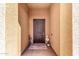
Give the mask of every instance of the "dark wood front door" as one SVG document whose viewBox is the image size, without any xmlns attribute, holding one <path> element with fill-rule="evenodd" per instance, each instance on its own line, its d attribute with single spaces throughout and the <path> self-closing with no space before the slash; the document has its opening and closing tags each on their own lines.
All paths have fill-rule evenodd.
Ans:
<svg viewBox="0 0 79 59">
<path fill-rule="evenodd" d="M 45 19 L 34 19 L 33 22 L 33 42 L 36 43 L 45 43 Z"/>
</svg>

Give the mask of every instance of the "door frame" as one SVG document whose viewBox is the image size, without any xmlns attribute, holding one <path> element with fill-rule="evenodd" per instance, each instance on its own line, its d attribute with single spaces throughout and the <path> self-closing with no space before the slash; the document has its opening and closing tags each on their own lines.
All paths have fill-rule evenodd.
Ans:
<svg viewBox="0 0 79 59">
<path fill-rule="evenodd" d="M 44 18 L 42 19 L 41 19 L 35 18 L 37 19 L 33 19 L 33 44 L 34 42 L 34 20 L 44 20 L 44 38 L 45 36 L 46 29 L 45 26 L 46 26 L 45 22 L 46 22 Z M 45 41 L 45 38 L 44 39 Z"/>
</svg>

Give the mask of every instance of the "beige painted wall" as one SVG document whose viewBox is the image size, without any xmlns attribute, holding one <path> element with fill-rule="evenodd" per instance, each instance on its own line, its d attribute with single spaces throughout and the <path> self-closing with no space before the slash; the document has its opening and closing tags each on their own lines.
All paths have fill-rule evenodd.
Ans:
<svg viewBox="0 0 79 59">
<path fill-rule="evenodd" d="M 65 56 L 69 55 L 72 55 L 72 4 L 60 4 L 60 55 L 65 55 L 63 56 L 67 55 Z"/>
<path fill-rule="evenodd" d="M 29 18 L 30 30 L 29 32 L 32 39 L 31 41 L 33 44 L 33 19 L 45 19 L 45 25 L 46 23 L 45 27 L 46 31 L 45 29 L 46 34 L 44 35 L 48 36 L 49 34 L 49 9 L 30 9 L 29 12 L 30 10 L 29 14 Z"/>
<path fill-rule="evenodd" d="M 5 32 L 6 46 L 6 51 L 7 55 L 12 55 L 10 56 L 15 55 L 20 55 L 20 27 L 18 23 L 18 4 L 13 4 L 15 3 L 11 4 L 13 3 L 9 4 L 10 3 L 6 4 L 6 10 L 5 23 L 6 29 L 5 27 Z"/>
<path fill-rule="evenodd" d="M 29 42 L 29 37 L 28 39 L 29 33 L 29 25 L 28 12 L 28 8 L 26 4 L 20 4 L 18 5 L 19 7 L 18 11 L 19 9 L 19 22 L 21 26 L 21 51 L 22 53 L 27 46 L 28 46 Z"/>
<path fill-rule="evenodd" d="M 50 10 L 50 42 L 52 47 L 58 56 L 59 54 L 60 56 L 60 4 L 52 4 Z"/>
</svg>

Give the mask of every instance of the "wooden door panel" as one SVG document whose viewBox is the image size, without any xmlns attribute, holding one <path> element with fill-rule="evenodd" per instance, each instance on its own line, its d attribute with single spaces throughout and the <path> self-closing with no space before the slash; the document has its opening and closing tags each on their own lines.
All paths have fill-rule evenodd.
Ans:
<svg viewBox="0 0 79 59">
<path fill-rule="evenodd" d="M 34 43 L 45 43 L 45 20 L 43 19 L 34 19 L 33 23 L 33 27 L 34 39 Z"/>
</svg>

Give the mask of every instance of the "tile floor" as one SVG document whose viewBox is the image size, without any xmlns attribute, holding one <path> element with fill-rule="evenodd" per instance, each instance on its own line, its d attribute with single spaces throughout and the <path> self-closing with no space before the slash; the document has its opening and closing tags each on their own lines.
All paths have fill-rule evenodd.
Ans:
<svg viewBox="0 0 79 59">
<path fill-rule="evenodd" d="M 56 55 L 52 49 L 47 47 L 45 44 L 41 43 L 39 43 L 35 44 L 30 45 L 30 47 L 24 52 L 22 56 L 56 56 Z"/>
</svg>

